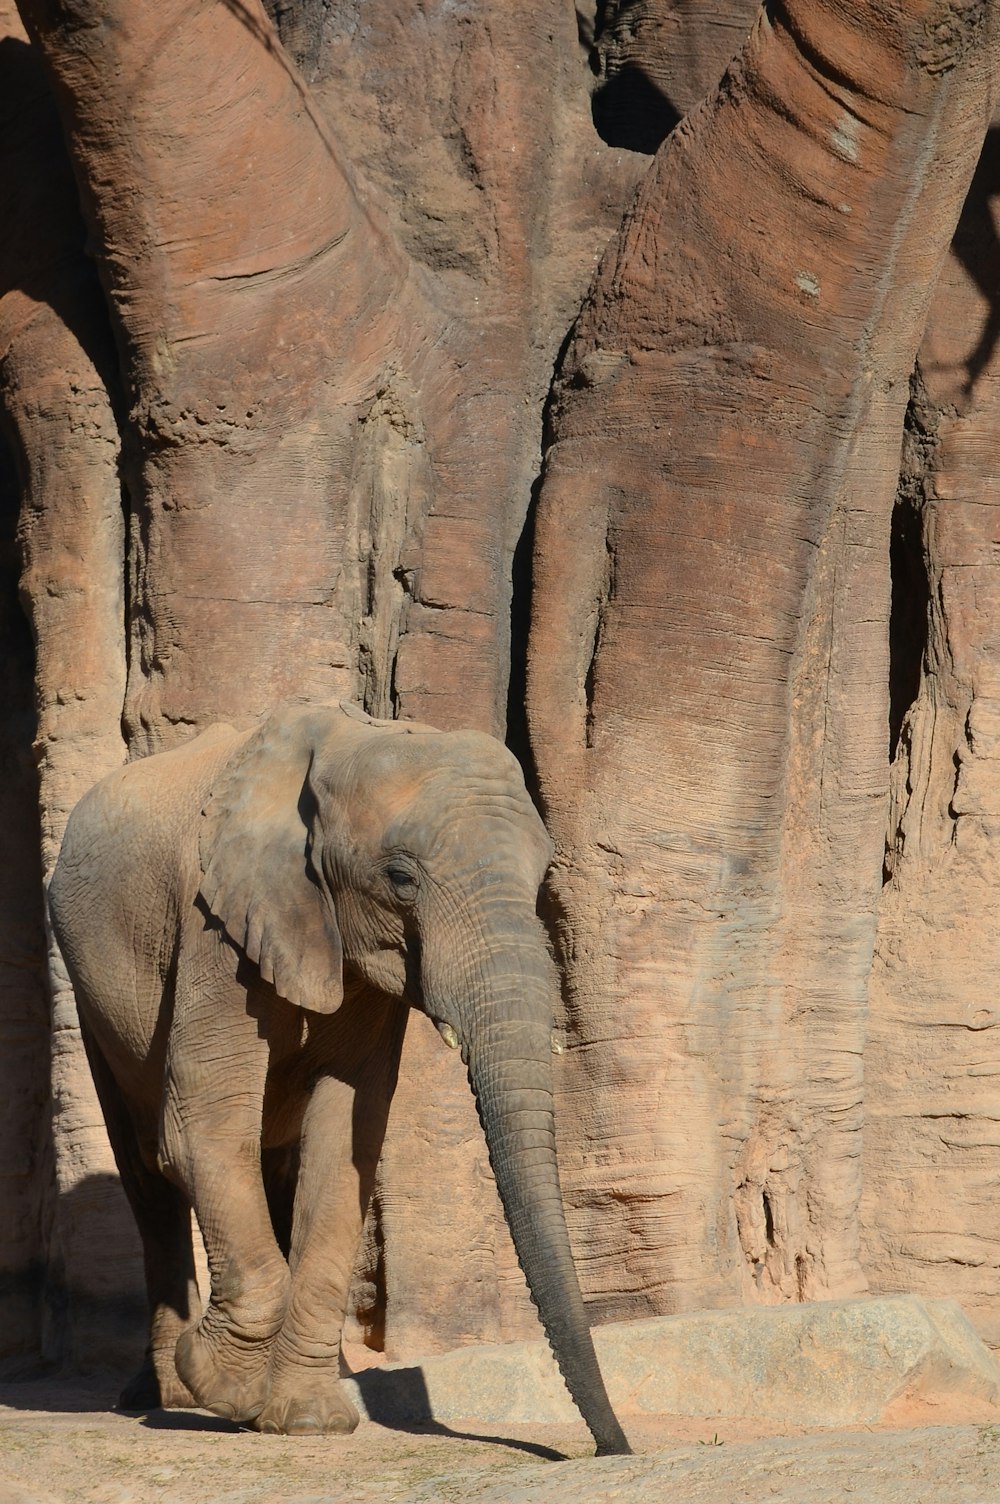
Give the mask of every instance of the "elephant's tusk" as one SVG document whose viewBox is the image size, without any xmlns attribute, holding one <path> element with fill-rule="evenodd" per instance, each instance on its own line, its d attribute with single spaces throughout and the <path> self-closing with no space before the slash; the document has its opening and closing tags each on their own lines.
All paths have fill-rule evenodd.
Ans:
<svg viewBox="0 0 1000 1504">
<path fill-rule="evenodd" d="M 561 1039 L 554 1030 L 551 1035 L 551 1049 L 553 1054 L 563 1054 L 565 1047 Z"/>
<path fill-rule="evenodd" d="M 446 1046 L 451 1049 L 457 1048 L 459 1044 L 459 1040 L 456 1032 L 452 1026 L 446 1022 L 439 1022 L 435 1021 L 437 1029 Z"/>
</svg>

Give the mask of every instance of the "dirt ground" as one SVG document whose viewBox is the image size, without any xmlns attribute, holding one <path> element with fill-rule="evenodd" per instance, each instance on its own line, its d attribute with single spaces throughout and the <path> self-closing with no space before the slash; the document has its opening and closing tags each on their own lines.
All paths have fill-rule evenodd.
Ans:
<svg viewBox="0 0 1000 1504">
<path fill-rule="evenodd" d="M 494 1436 L 482 1427 L 402 1430 L 364 1421 L 352 1438 L 311 1440 L 256 1435 L 204 1413 L 154 1412 L 142 1418 L 113 1412 L 114 1384 L 104 1379 L 0 1384 L 0 1504 L 332 1504 L 459 1504 L 630 1504 L 662 1499 L 669 1504 L 740 1504 L 743 1500 L 783 1504 L 1000 1504 L 1000 1426 L 968 1424 L 774 1435 L 746 1422 L 625 1420 L 637 1454 L 633 1458 L 593 1459 L 585 1430 L 538 1429 Z"/>
</svg>

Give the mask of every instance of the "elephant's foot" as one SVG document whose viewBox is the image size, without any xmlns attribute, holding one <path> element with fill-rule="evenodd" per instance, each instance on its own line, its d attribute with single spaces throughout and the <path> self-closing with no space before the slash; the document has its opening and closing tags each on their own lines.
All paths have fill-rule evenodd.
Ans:
<svg viewBox="0 0 1000 1504">
<path fill-rule="evenodd" d="M 282 1434 L 349 1434 L 355 1430 L 359 1422 L 359 1413 L 336 1377 L 321 1382 L 318 1375 L 307 1375 L 293 1392 L 290 1385 L 272 1388 L 264 1407 L 253 1423 L 260 1432 Z"/>
<path fill-rule="evenodd" d="M 176 1352 L 177 1373 L 199 1405 L 225 1418 L 240 1422 L 252 1422 L 261 1411 L 267 1398 L 270 1338 L 246 1338 L 229 1330 L 207 1329 L 204 1321 L 200 1326 L 185 1331 L 178 1340 Z"/>
<path fill-rule="evenodd" d="M 194 1408 L 197 1402 L 190 1391 L 177 1375 L 172 1353 L 159 1352 L 146 1357 L 141 1368 L 122 1390 L 117 1403 L 118 1409 L 128 1412 L 144 1412 L 158 1408 L 171 1409 Z"/>
<path fill-rule="evenodd" d="M 161 1407 L 159 1382 L 151 1358 L 147 1355 L 140 1369 L 124 1387 L 118 1397 L 117 1409 L 128 1412 L 144 1412 Z"/>
</svg>

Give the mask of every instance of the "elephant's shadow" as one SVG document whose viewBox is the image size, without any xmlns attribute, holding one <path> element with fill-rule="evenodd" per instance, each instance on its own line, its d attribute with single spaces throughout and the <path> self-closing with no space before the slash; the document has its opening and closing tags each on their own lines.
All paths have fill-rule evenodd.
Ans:
<svg viewBox="0 0 1000 1504">
<path fill-rule="evenodd" d="M 145 1300 L 141 1282 L 141 1254 L 118 1178 L 108 1173 L 90 1176 L 61 1198 L 61 1220 L 71 1224 L 77 1219 L 98 1220 L 107 1243 L 118 1250 L 118 1289 L 99 1298 L 92 1292 L 66 1286 L 38 1264 L 14 1281 L 8 1275 L 0 1292 L 22 1311 L 46 1311 L 50 1326 L 67 1331 L 72 1319 L 77 1346 L 100 1352 L 104 1361 L 95 1373 L 78 1372 L 71 1353 L 62 1353 L 45 1360 L 35 1357 L 9 1358 L 0 1364 L 0 1406 L 15 1410 L 80 1414 L 113 1409 L 123 1376 L 134 1369 L 141 1356 Z M 418 1365 L 390 1370 L 371 1368 L 353 1374 L 368 1419 L 389 1430 L 418 1435 L 435 1435 L 499 1445 L 546 1460 L 565 1461 L 564 1452 L 518 1438 L 456 1430 L 436 1420 L 422 1369 Z M 245 1428 L 235 1422 L 199 1411 L 154 1409 L 139 1418 L 141 1426 L 160 1431 L 236 1433 Z"/>
<path fill-rule="evenodd" d="M 369 1369 L 352 1376 L 358 1387 L 364 1408 L 370 1421 L 388 1430 L 417 1435 L 439 1436 L 496 1445 L 522 1452 L 546 1461 L 567 1461 L 567 1454 L 542 1444 L 502 1435 L 457 1430 L 435 1419 L 424 1375 L 419 1366 L 391 1370 Z M 244 1429 L 236 1423 L 198 1412 L 156 1410 L 144 1415 L 140 1424 L 155 1430 L 212 1431 L 234 1432 Z"/>
</svg>

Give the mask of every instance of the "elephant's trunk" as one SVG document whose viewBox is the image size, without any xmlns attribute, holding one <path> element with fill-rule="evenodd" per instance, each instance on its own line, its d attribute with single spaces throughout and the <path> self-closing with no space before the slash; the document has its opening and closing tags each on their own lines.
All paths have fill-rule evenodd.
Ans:
<svg viewBox="0 0 1000 1504">
<path fill-rule="evenodd" d="M 540 932 L 526 937 L 523 923 L 504 944 L 491 932 L 489 950 L 498 960 L 484 989 L 481 975 L 470 1000 L 460 1010 L 460 1040 L 498 1188 L 520 1264 L 555 1357 L 571 1395 L 597 1443 L 598 1455 L 628 1453 L 631 1449 L 611 1407 L 596 1358 L 588 1322 L 571 1255 L 556 1161 L 552 1090 L 551 1041 L 553 986 L 552 968 Z M 537 920 L 530 914 L 531 929 L 538 931 Z"/>
</svg>

